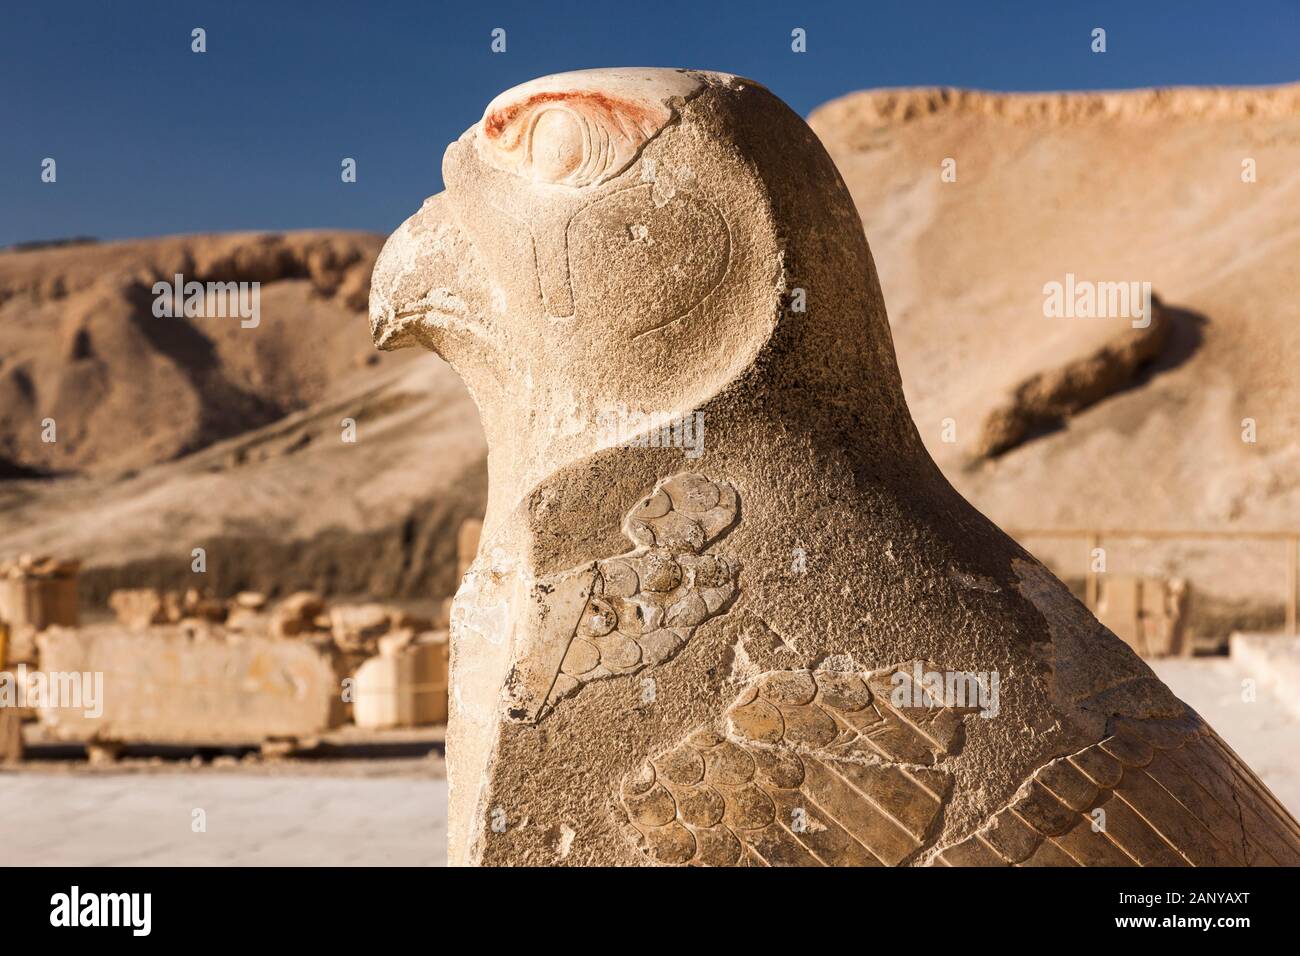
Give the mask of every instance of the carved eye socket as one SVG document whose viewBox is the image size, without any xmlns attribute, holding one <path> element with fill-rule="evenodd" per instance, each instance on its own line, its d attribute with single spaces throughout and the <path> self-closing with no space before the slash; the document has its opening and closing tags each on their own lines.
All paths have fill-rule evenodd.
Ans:
<svg viewBox="0 0 1300 956">
<path fill-rule="evenodd" d="M 579 170 L 584 164 L 588 147 L 588 138 L 576 117 L 567 111 L 559 109 L 547 109 L 540 112 L 532 124 L 528 145 L 529 160 L 531 167 L 538 177 L 550 182 L 558 182 Z"/>
<path fill-rule="evenodd" d="M 673 112 L 667 105 L 643 100 L 618 99 L 592 91 L 538 93 L 521 102 L 508 103 L 490 110 L 484 119 L 479 139 L 481 153 L 495 166 L 532 180 L 578 187 L 602 182 L 623 171 L 633 160 L 643 145 L 671 119 Z"/>
</svg>

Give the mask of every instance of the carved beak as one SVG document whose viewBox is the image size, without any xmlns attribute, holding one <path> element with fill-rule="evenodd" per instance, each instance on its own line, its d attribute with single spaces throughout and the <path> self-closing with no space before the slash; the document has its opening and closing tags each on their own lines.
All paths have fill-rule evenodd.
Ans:
<svg viewBox="0 0 1300 956">
<path fill-rule="evenodd" d="M 369 307 L 372 336 L 377 348 L 388 351 L 420 344 L 451 360 L 447 352 L 454 340 L 463 336 L 485 339 L 478 317 L 484 297 L 473 278 L 476 273 L 474 250 L 454 221 L 445 192 L 431 197 L 389 237 L 373 269 Z"/>
</svg>

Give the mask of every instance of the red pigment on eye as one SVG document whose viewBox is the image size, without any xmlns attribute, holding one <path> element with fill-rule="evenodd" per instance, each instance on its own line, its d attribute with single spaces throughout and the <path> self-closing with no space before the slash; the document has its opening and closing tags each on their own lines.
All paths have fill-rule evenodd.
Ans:
<svg viewBox="0 0 1300 956">
<path fill-rule="evenodd" d="M 621 121 L 620 125 L 628 124 L 644 131 L 653 129 L 667 118 L 668 111 L 665 107 L 655 108 L 632 101 L 614 98 L 595 91 L 557 91 L 536 93 L 524 100 L 495 110 L 484 118 L 483 125 L 485 135 L 490 139 L 497 139 L 520 114 L 542 103 L 582 103 L 604 114 L 607 119 Z"/>
</svg>

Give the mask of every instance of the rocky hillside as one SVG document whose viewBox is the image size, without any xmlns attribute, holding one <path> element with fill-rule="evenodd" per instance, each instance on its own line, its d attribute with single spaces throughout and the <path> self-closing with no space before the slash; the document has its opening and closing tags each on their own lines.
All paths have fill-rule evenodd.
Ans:
<svg viewBox="0 0 1300 956">
<path fill-rule="evenodd" d="M 84 597 L 97 604 L 112 587 L 150 584 L 181 588 L 202 584 L 223 595 L 244 587 L 275 592 L 311 587 L 329 592 L 425 596 L 453 590 L 456 528 L 463 517 L 481 512 L 485 487 L 482 439 L 475 410 L 453 372 L 433 355 L 376 353 L 365 320 L 370 270 L 382 236 L 324 232 L 188 237 L 0 252 L 0 467 L 11 479 L 0 483 L 0 552 L 69 554 L 85 559 Z M 198 282 L 261 282 L 259 322 L 246 328 L 239 316 L 157 317 L 152 288 L 178 274 Z M 199 581 L 191 570 L 191 551 L 202 547 L 208 569 Z M 43 441 L 45 420 L 54 419 L 54 442 Z"/>
<path fill-rule="evenodd" d="M 13 473 L 96 474 L 137 469 L 184 455 L 311 405 L 325 396 L 331 384 L 373 356 L 355 314 L 366 305 L 370 267 L 381 239 L 361 234 L 301 233 L 289 236 L 261 235 L 195 236 L 140 242 L 77 245 L 0 253 L 0 467 Z M 155 282 L 173 283 L 178 273 L 187 282 L 260 282 L 259 312 L 244 320 L 236 310 L 212 308 L 213 316 L 155 317 Z M 45 421 L 55 422 L 52 442 Z"/>
<path fill-rule="evenodd" d="M 818 108 L 809 120 L 832 154 L 858 205 L 880 274 L 911 411 L 932 453 L 962 493 L 1006 528 L 1300 529 L 1300 271 L 1300 168 L 1300 86 L 1253 90 L 1186 89 L 1097 94 L 1007 95 L 931 89 L 858 92 Z M 1210 589 L 1243 590 L 1282 601 L 1286 566 L 1281 544 L 1204 543 L 1180 548 L 1114 543 L 1109 570 L 1188 570 Z M 1045 315 L 1045 285 L 1147 282 L 1165 306 L 1165 320 L 1142 331 L 1128 318 Z M 1082 544 L 1060 545 L 1038 538 L 1026 543 L 1070 570 L 1082 571 Z M 1253 420 L 1255 441 L 1243 441 L 1244 419 Z"/>
</svg>

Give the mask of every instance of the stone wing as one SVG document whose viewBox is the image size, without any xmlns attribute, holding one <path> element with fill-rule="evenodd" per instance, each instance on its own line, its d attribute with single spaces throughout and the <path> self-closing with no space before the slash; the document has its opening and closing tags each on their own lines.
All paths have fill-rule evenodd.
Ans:
<svg viewBox="0 0 1300 956">
<path fill-rule="evenodd" d="M 627 836 L 655 863 L 682 865 L 897 865 L 912 860 L 933 841 L 952 783 L 942 761 L 959 750 L 964 738 L 961 709 L 936 705 L 895 707 L 894 687 L 910 681 L 906 668 L 878 672 L 780 671 L 760 675 L 732 704 L 719 727 L 698 730 L 675 747 L 653 757 L 623 781 L 617 802 Z"/>
<path fill-rule="evenodd" d="M 1012 802 L 967 839 L 938 853 L 935 862 L 942 865 L 1027 866 L 1218 866 L 1300 865 L 1300 827 L 1255 775 L 1198 715 L 1178 720 L 1117 720 L 1114 735 L 1077 753 L 1057 759 L 1040 768 Z"/>
<path fill-rule="evenodd" d="M 736 493 L 730 485 L 687 472 L 661 481 L 652 494 L 638 503 L 624 521 L 623 530 L 637 547 L 626 554 L 598 561 L 589 598 L 573 632 L 545 706 L 550 707 L 589 681 L 629 674 L 669 659 L 682 647 L 701 623 L 723 612 L 736 595 L 737 566 L 723 557 L 704 551 L 736 521 L 738 506 Z"/>
</svg>

